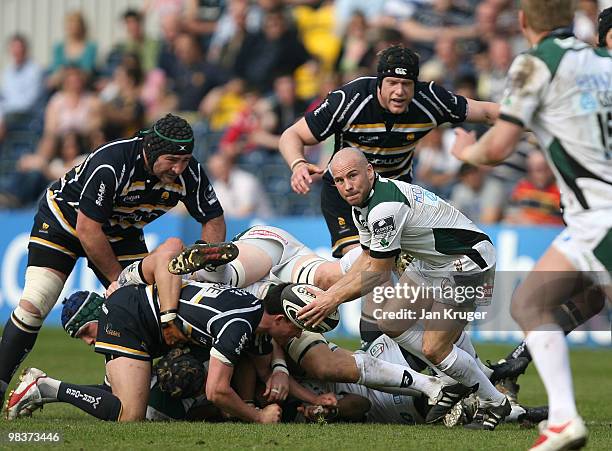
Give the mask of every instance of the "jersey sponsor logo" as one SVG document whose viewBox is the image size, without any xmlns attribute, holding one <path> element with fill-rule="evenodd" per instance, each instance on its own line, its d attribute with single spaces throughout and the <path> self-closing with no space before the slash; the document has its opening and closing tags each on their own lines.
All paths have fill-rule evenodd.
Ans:
<svg viewBox="0 0 612 451">
<path fill-rule="evenodd" d="M 398 75 L 407 75 L 407 69 L 399 67 L 398 67 L 393 71 Z"/>
<path fill-rule="evenodd" d="M 369 352 L 372 357 L 376 358 L 382 354 L 384 350 L 384 343 L 378 343 L 370 347 Z"/>
<path fill-rule="evenodd" d="M 358 141 L 362 144 L 366 145 L 367 144 L 371 144 L 379 140 L 379 136 L 377 135 L 367 136 L 369 135 L 359 135 L 358 137 Z"/>
<path fill-rule="evenodd" d="M 119 338 L 121 337 L 121 333 L 120 332 L 113 329 L 112 330 L 112 325 L 111 323 L 107 323 L 105 327 L 105 333 L 108 335 L 113 336 Z"/>
<path fill-rule="evenodd" d="M 316 116 L 324 109 L 328 106 L 329 106 L 329 101 L 328 99 L 324 99 L 326 100 L 316 108 L 313 113 Z"/>
<path fill-rule="evenodd" d="M 413 133 L 408 133 L 406 136 L 406 140 L 409 142 L 414 140 L 415 138 L 415 134 Z"/>
<path fill-rule="evenodd" d="M 339 123 L 343 121 L 349 109 L 360 96 L 360 93 L 356 93 L 352 98 L 344 109 L 337 120 L 338 124 Z"/>
<path fill-rule="evenodd" d="M 132 202 L 139 201 L 140 199 L 140 195 L 127 195 L 129 196 L 125 196 L 121 199 L 125 202 Z"/>
<path fill-rule="evenodd" d="M 103 203 L 106 190 L 106 186 L 102 180 L 100 183 L 96 201 L 95 200 L 95 205 L 102 206 Z"/>
<path fill-rule="evenodd" d="M 372 229 L 374 237 L 387 237 L 391 234 L 396 231 L 396 227 L 395 222 L 393 216 L 389 216 L 376 221 L 373 225 Z"/>
<path fill-rule="evenodd" d="M 414 201 L 417 203 L 423 203 L 427 205 L 437 206 L 438 202 L 438 196 L 435 194 L 429 191 L 417 186 L 412 186 L 411 189 L 413 196 Z"/>
</svg>

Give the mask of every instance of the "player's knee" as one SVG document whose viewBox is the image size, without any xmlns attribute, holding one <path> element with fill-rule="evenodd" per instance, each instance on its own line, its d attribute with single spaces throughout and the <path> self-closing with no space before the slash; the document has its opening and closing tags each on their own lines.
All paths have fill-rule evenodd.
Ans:
<svg viewBox="0 0 612 451">
<path fill-rule="evenodd" d="M 434 364 L 438 364 L 443 361 L 447 354 L 449 350 L 449 346 L 445 343 L 440 341 L 428 340 L 425 337 L 423 340 L 422 351 L 423 355 L 431 362 Z"/>
<path fill-rule="evenodd" d="M 27 268 L 25 278 L 25 285 L 21 300 L 13 313 L 13 317 L 19 325 L 37 332 L 44 320 L 55 304 L 60 294 L 64 284 L 64 280 L 59 276 L 53 272 L 44 268 L 31 266 Z"/>
<path fill-rule="evenodd" d="M 185 247 L 183 241 L 179 238 L 171 237 L 173 238 L 169 238 L 160 245 L 157 250 L 161 252 L 174 252 L 175 254 L 181 251 Z"/>
</svg>

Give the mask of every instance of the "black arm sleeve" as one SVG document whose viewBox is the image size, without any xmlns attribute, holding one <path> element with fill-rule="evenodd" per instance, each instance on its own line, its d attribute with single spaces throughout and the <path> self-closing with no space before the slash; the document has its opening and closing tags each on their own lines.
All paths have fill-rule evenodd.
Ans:
<svg viewBox="0 0 612 451">
<path fill-rule="evenodd" d="M 428 87 L 429 93 L 437 103 L 442 113 L 442 122 L 457 123 L 464 122 L 467 118 L 467 99 L 462 96 L 454 94 L 433 82 L 431 82 Z"/>
</svg>

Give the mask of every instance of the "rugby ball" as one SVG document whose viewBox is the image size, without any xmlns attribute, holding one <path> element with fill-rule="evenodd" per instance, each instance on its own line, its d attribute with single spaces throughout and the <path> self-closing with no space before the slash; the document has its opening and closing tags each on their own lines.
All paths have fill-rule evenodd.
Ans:
<svg viewBox="0 0 612 451">
<path fill-rule="evenodd" d="M 315 327 L 305 327 L 304 322 L 298 319 L 298 312 L 305 306 L 315 299 L 315 295 L 308 291 L 322 291 L 317 286 L 303 283 L 298 284 L 291 284 L 284 288 L 281 294 L 281 303 L 286 316 L 297 326 L 305 330 L 318 333 L 325 333 L 331 331 L 339 324 L 340 317 L 337 309 L 324 319 L 320 324 Z"/>
</svg>

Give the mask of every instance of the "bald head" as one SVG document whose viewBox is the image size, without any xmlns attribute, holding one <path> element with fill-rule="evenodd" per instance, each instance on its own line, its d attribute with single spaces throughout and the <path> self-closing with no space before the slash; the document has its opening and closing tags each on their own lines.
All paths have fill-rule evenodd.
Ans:
<svg viewBox="0 0 612 451">
<path fill-rule="evenodd" d="M 363 152 L 358 149 L 349 147 L 340 150 L 333 156 L 330 162 L 330 171 L 333 176 L 337 169 L 340 169 L 349 166 L 354 167 L 360 170 L 365 170 L 369 164 Z"/>
<path fill-rule="evenodd" d="M 330 172 L 340 195 L 352 206 L 360 206 L 366 201 L 373 186 L 375 174 L 373 169 L 362 152 L 355 148 L 344 148 L 335 154 L 332 159 L 329 166 Z"/>
</svg>

